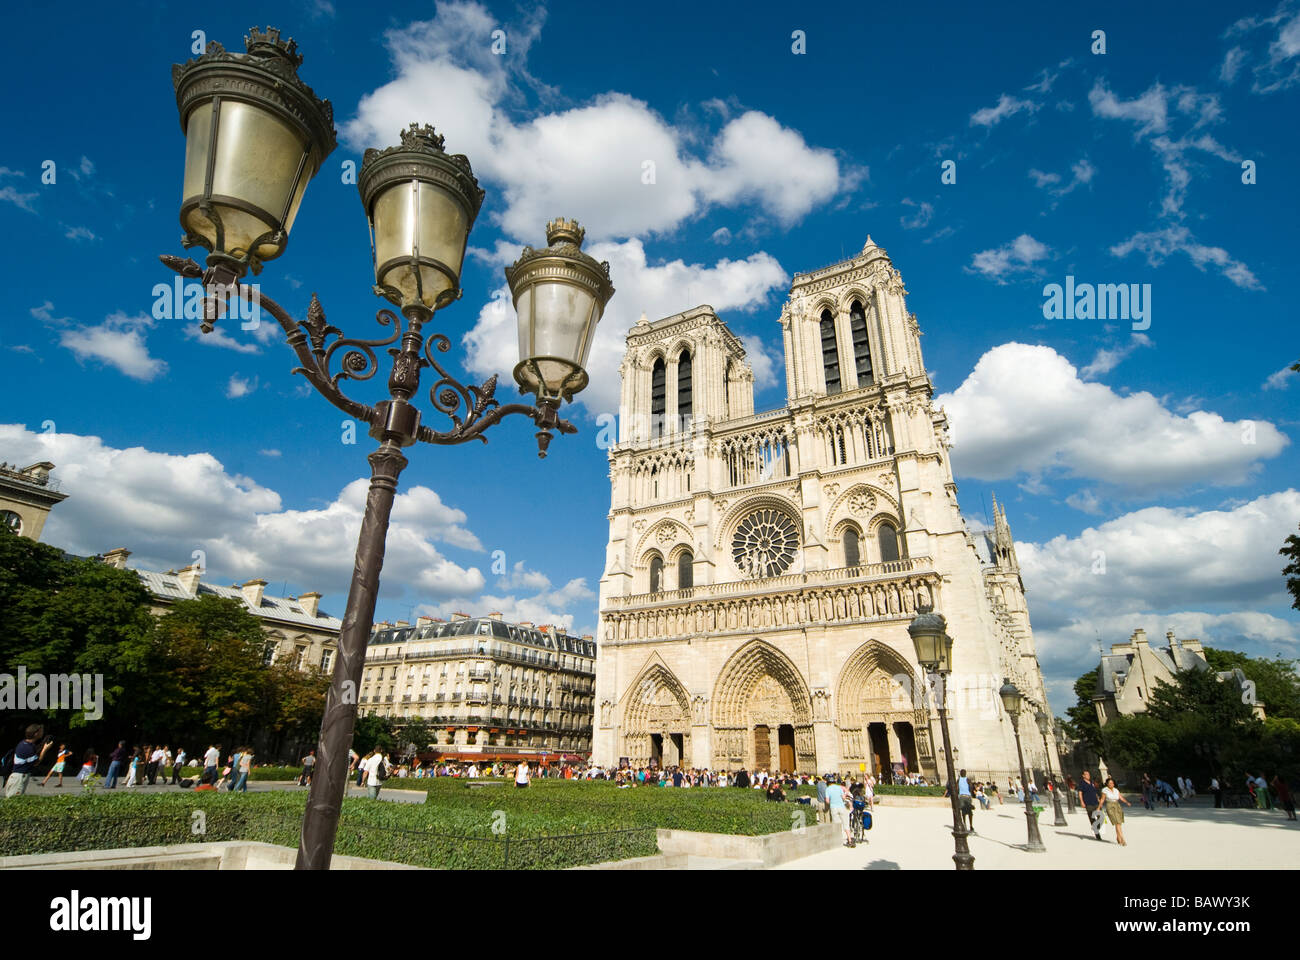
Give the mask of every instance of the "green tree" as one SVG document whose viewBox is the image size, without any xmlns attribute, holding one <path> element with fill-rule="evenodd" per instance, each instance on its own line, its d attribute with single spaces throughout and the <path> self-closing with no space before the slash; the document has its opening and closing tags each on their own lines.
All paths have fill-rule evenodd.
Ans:
<svg viewBox="0 0 1300 960">
<path fill-rule="evenodd" d="M 1093 669 L 1076 680 L 1074 687 L 1077 699 L 1077 705 L 1067 708 L 1063 725 L 1071 736 L 1084 742 L 1096 752 L 1100 752 L 1102 744 L 1101 728 L 1092 699 L 1096 691 L 1099 669 Z"/>
<path fill-rule="evenodd" d="M 401 726 L 396 732 L 395 738 L 400 749 L 404 755 L 417 753 L 425 751 L 433 737 L 433 730 L 426 719 L 422 717 L 404 718 Z"/>
<path fill-rule="evenodd" d="M 1278 552 L 1290 561 L 1282 570 L 1286 578 L 1286 586 L 1293 599 L 1293 608 L 1300 609 L 1300 536 L 1291 533 L 1284 542 L 1284 546 Z M 1300 371 L 1300 363 L 1291 368 Z"/>
<path fill-rule="evenodd" d="M 178 601 L 158 620 L 152 657 L 157 682 L 151 728 L 147 735 L 190 738 L 218 737 L 227 743 L 250 739 L 262 711 L 268 672 L 261 659 L 266 640 L 258 620 L 234 599 L 205 595 L 195 599 Z"/>
<path fill-rule="evenodd" d="M 13 534 L 8 528 L 0 527 L 0 660 L 9 670 L 20 666 L 47 673 L 103 675 L 104 719 L 88 720 L 86 711 L 45 711 L 53 728 L 83 728 L 87 739 L 106 729 L 127 731 L 136 727 L 150 706 L 150 653 L 154 621 L 150 611 L 150 597 L 134 571 L 117 569 L 92 558 L 72 557 L 54 548 Z"/>
<path fill-rule="evenodd" d="M 357 716 L 354 728 L 352 747 L 357 753 L 363 755 L 377 746 L 386 752 L 394 748 L 393 724 L 388 718 L 376 715 Z"/>
<path fill-rule="evenodd" d="M 1296 662 L 1279 657 L 1271 659 L 1250 657 L 1244 653 L 1207 648 L 1204 655 L 1214 671 L 1227 671 L 1240 668 L 1245 676 L 1255 684 L 1255 697 L 1263 706 L 1268 717 L 1286 717 L 1300 719 L 1300 679 L 1295 672 Z"/>
<path fill-rule="evenodd" d="M 265 668 L 264 689 L 261 726 L 274 735 L 278 742 L 291 741 L 314 741 L 320 730 L 330 677 L 313 665 L 304 670 L 294 669 L 288 661 L 280 660 Z"/>
</svg>

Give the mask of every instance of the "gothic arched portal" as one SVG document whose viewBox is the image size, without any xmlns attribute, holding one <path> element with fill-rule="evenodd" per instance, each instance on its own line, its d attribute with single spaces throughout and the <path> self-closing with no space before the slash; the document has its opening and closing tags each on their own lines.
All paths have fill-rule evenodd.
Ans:
<svg viewBox="0 0 1300 960">
<path fill-rule="evenodd" d="M 901 763 L 906 773 L 920 772 L 933 777 L 935 765 L 926 710 L 915 673 L 903 657 L 885 644 L 870 639 L 850 655 L 841 672 L 836 691 L 836 707 L 842 771 L 857 771 L 859 763 L 866 763 L 875 776 L 888 783 Z"/>
<path fill-rule="evenodd" d="M 713 767 L 812 773 L 816 771 L 811 694 L 802 676 L 791 660 L 770 644 L 755 638 L 739 648 L 724 665 L 716 682 L 713 698 Z"/>
<path fill-rule="evenodd" d="M 665 767 L 689 765 L 691 715 L 689 698 L 683 685 L 666 665 L 655 656 L 644 668 L 624 694 L 623 719 L 623 756 L 627 756 L 634 767 L 654 764 Z"/>
</svg>

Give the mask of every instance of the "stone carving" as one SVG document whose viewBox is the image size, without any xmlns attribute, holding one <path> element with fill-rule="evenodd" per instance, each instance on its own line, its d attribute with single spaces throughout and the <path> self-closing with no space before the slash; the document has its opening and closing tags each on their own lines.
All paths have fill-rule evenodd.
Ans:
<svg viewBox="0 0 1300 960">
<path fill-rule="evenodd" d="M 696 695 L 692 702 L 692 708 L 693 722 L 698 725 L 707 724 L 707 709 L 708 699 L 702 695 Z"/>
<path fill-rule="evenodd" d="M 600 708 L 600 727 L 610 727 L 612 724 L 612 703 L 607 699 L 602 701 Z"/>
<path fill-rule="evenodd" d="M 825 485 L 827 486 L 824 488 L 827 498 L 833 498 L 838 495 L 839 489 L 839 484 L 835 483 Z"/>
<path fill-rule="evenodd" d="M 824 688 L 819 688 L 813 691 L 812 699 L 813 705 L 813 714 L 814 720 L 821 721 L 829 720 L 830 712 L 829 703 L 830 701 L 829 694 Z"/>
<path fill-rule="evenodd" d="M 664 524 L 659 529 L 657 535 L 658 541 L 662 544 L 666 544 L 672 541 L 676 535 L 676 530 L 671 524 Z"/>
<path fill-rule="evenodd" d="M 644 518 L 633 521 L 633 528 L 636 533 L 641 533 L 645 528 L 647 522 Z"/>
<path fill-rule="evenodd" d="M 849 499 L 848 505 L 851 512 L 858 515 L 869 515 L 874 511 L 876 503 L 876 499 L 868 490 L 860 489 L 852 494 Z"/>
</svg>

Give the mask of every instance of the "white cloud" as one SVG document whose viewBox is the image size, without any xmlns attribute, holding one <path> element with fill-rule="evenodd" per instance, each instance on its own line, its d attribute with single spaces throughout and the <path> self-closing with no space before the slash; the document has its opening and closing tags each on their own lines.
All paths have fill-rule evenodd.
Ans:
<svg viewBox="0 0 1300 960">
<path fill-rule="evenodd" d="M 167 366 L 165 362 L 149 355 L 145 331 L 154 326 L 154 321 L 146 314 L 128 315 L 121 311 L 116 311 L 105 319 L 104 324 L 65 329 L 60 336 L 60 344 L 73 352 L 79 360 L 94 359 L 113 367 L 129 377 L 148 382 L 165 373 Z M 45 310 L 44 306 L 32 311 Z"/>
<path fill-rule="evenodd" d="M 539 586 L 539 582 L 518 585 L 539 591 L 534 594 L 521 596 L 516 593 L 502 594 L 484 594 L 451 599 L 437 604 L 423 604 L 417 608 L 417 614 L 449 619 L 453 613 L 462 612 L 472 615 L 484 615 L 492 612 L 501 613 L 505 620 L 513 622 L 529 622 L 539 625 L 551 624 L 570 632 L 575 632 L 575 616 L 571 611 L 577 607 L 588 608 L 597 595 L 587 586 L 584 578 L 575 578 L 556 590 L 551 590 L 549 580 L 543 577 L 544 584 Z"/>
<path fill-rule="evenodd" d="M 321 590 L 335 597 L 325 608 L 341 617 L 369 482 L 359 479 L 347 485 L 329 505 L 312 509 L 287 509 L 278 493 L 247 477 L 231 473 L 210 453 L 178 455 L 139 448 L 119 449 L 106 445 L 101 438 L 67 433 L 34 433 L 17 424 L 0 425 L 0 445 L 14 461 L 53 461 L 64 491 L 73 494 L 51 513 L 42 539 L 70 552 L 89 556 L 121 545 L 133 551 L 132 565 L 161 571 L 191 563 L 194 549 L 205 551 L 209 582 L 227 584 L 257 576 Z M 380 594 L 392 598 L 409 589 L 417 599 L 472 595 L 487 583 L 478 567 L 463 567 L 447 559 L 434 544 L 482 550 L 477 537 L 465 527 L 466 513 L 444 504 L 434 490 L 417 485 L 396 494 Z"/>
<path fill-rule="evenodd" d="M 1276 389 L 1281 390 L 1289 388 L 1291 379 L 1297 375 L 1297 371 L 1289 365 L 1269 375 L 1269 376 L 1262 385 L 1262 389 L 1269 390 Z"/>
<path fill-rule="evenodd" d="M 905 197 L 901 204 L 910 208 L 916 208 L 914 215 L 910 217 L 900 217 L 900 225 L 905 229 L 918 229 L 923 228 L 929 224 L 933 216 L 934 210 L 933 205 L 928 202 L 922 202 L 918 203 Z"/>
<path fill-rule="evenodd" d="M 977 272 L 997 281 L 1001 285 L 1006 283 L 1008 277 L 1016 274 L 1037 272 L 1035 264 L 1039 261 L 1047 258 L 1051 252 L 1049 247 L 1027 234 L 1022 234 L 1012 241 L 1000 247 L 977 252 L 973 257 L 968 272 Z"/>
<path fill-rule="evenodd" d="M 754 374 L 754 386 L 757 391 L 777 384 L 777 358 L 760 336 L 746 335 L 740 338 L 746 352 L 745 360 L 749 363 Z M 781 370 L 784 374 L 783 360 Z"/>
<path fill-rule="evenodd" d="M 36 212 L 31 202 L 38 196 L 35 192 L 25 193 L 12 186 L 0 187 L 0 202 L 6 202 L 11 203 L 23 210 L 32 213 Z"/>
<path fill-rule="evenodd" d="M 228 382 L 225 393 L 227 398 L 234 399 L 245 397 L 256 390 L 258 385 L 258 378 L 255 376 L 250 379 L 242 378 L 237 374 L 232 374 Z"/>
<path fill-rule="evenodd" d="M 274 458 L 278 458 L 282 456 L 282 452 L 277 448 L 265 448 L 258 451 L 263 456 Z"/>
<path fill-rule="evenodd" d="M 588 103 L 517 122 L 506 108 L 519 94 L 518 81 L 539 87 L 521 65 L 542 24 L 535 18 L 525 30 L 507 29 L 510 57 L 491 55 L 491 31 L 503 26 L 479 3 L 438 3 L 435 18 L 386 33 L 396 77 L 360 99 L 357 116 L 343 127 L 346 139 L 356 148 L 389 144 L 410 121 L 436 122 L 449 151 L 468 154 L 478 176 L 498 189 L 488 207 L 504 232 L 520 241 L 538 243 L 544 224 L 559 212 L 584 222 L 593 240 L 634 237 L 669 230 L 712 205 L 753 204 L 782 223 L 791 223 L 855 184 L 861 173 L 843 170 L 832 152 L 808 146 L 800 134 L 762 113 L 751 110 L 725 122 L 702 159 L 685 151 L 692 134 L 667 122 L 644 102 L 614 90 L 599 94 Z"/>
<path fill-rule="evenodd" d="M 1089 380 L 1109 372 L 1135 350 L 1141 347 L 1153 345 L 1151 341 L 1145 334 L 1138 332 L 1133 334 L 1127 343 L 1116 347 L 1099 349 L 1091 362 L 1080 370 L 1080 379 Z"/>
<path fill-rule="evenodd" d="M 991 128 L 1007 118 L 1023 111 L 1027 111 L 1032 114 L 1038 109 L 1038 105 L 1028 100 L 1022 100 L 1002 93 L 994 106 L 977 110 L 970 118 L 970 125 Z"/>
<path fill-rule="evenodd" d="M 1056 471 L 1140 494 L 1205 484 L 1224 485 L 1246 483 L 1259 468 L 1260 461 L 1276 456 L 1290 440 L 1267 421 L 1226 421 L 1218 414 L 1197 410 L 1184 416 L 1171 412 L 1147 391 L 1121 396 L 1104 384 L 1082 381 L 1076 368 L 1052 348 L 1012 342 L 988 350 L 958 389 L 935 399 L 948 410 L 953 442 L 953 468 L 958 475 L 994 481 L 1028 474 L 1032 478 Z"/>
<path fill-rule="evenodd" d="M 204 345 L 228 349 L 243 353 L 252 354 L 260 353 L 261 349 L 256 342 L 236 340 L 227 333 L 222 325 L 217 325 L 208 333 L 202 332 L 200 325 L 197 321 L 185 327 L 185 336 Z M 259 324 L 259 326 L 270 326 L 267 324 Z"/>
<path fill-rule="evenodd" d="M 83 226 L 75 226 L 67 229 L 65 234 L 65 238 L 73 240 L 92 240 L 96 239 L 96 235 L 89 229 Z"/>
<path fill-rule="evenodd" d="M 1246 264 L 1234 259 L 1224 248 L 1208 246 L 1197 242 L 1186 226 L 1168 226 L 1161 229 L 1137 233 L 1109 249 L 1113 256 L 1124 257 L 1135 251 L 1143 253 L 1151 266 L 1158 267 L 1166 258 L 1175 253 L 1185 254 L 1199 270 L 1204 271 L 1209 264 L 1216 267 L 1222 275 L 1239 288 L 1263 291 L 1263 286 Z"/>
<path fill-rule="evenodd" d="M 1126 120 L 1135 124 L 1135 139 L 1140 139 L 1146 135 L 1164 133 L 1168 128 L 1168 94 L 1165 88 L 1158 82 L 1135 99 L 1121 100 L 1108 88 L 1103 80 L 1098 79 L 1089 94 L 1089 99 L 1094 115 L 1105 118 Z"/>
<path fill-rule="evenodd" d="M 1240 47 L 1233 46 L 1225 55 L 1224 60 L 1220 68 L 1220 81 L 1230 85 L 1234 82 L 1242 64 L 1245 58 L 1245 51 Z"/>
<path fill-rule="evenodd" d="M 635 239 L 619 243 L 597 243 L 589 251 L 596 259 L 609 261 L 616 291 L 597 330 L 588 365 L 591 383 L 579 398 L 593 412 L 617 412 L 621 387 L 618 369 L 624 355 L 626 333 L 644 311 L 654 320 L 706 302 L 718 311 L 751 309 L 765 303 L 771 290 L 785 286 L 790 279 L 776 260 L 766 253 L 755 253 L 743 260 L 720 259 L 711 266 L 684 263 L 681 259 L 649 265 L 642 241 Z M 517 319 L 504 282 L 480 311 L 476 324 L 465 336 L 467 369 L 481 376 L 498 373 L 504 385 L 512 383 L 512 371 L 518 360 Z"/>
<path fill-rule="evenodd" d="M 1098 515 L 1102 512 L 1101 508 L 1102 504 L 1100 499 L 1093 490 L 1086 488 L 1066 497 L 1066 503 L 1073 508 L 1088 514 Z"/>
</svg>

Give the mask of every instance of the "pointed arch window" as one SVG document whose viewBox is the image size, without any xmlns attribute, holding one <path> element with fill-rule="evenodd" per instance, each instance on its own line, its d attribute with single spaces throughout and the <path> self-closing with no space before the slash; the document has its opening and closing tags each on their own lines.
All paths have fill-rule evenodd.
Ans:
<svg viewBox="0 0 1300 960">
<path fill-rule="evenodd" d="M 677 403 L 677 414 L 683 429 L 688 429 L 693 413 L 692 373 L 691 355 L 687 349 L 683 349 L 679 355 L 678 364 Z"/>
<path fill-rule="evenodd" d="M 663 423 L 666 410 L 666 370 L 663 358 L 657 358 L 652 369 L 651 394 L 651 415 L 652 421 L 651 436 L 661 436 L 663 432 Z"/>
<path fill-rule="evenodd" d="M 861 558 L 860 547 L 860 537 L 857 529 L 853 527 L 847 527 L 843 535 L 845 567 L 859 567 Z"/>
<path fill-rule="evenodd" d="M 839 393 L 841 389 L 841 378 L 835 327 L 833 319 L 829 311 L 823 311 L 820 326 L 823 359 L 826 389 L 827 396 Z"/>
<path fill-rule="evenodd" d="M 851 303 L 850 316 L 850 323 L 858 385 L 862 387 L 872 385 L 873 375 L 865 312 L 862 304 L 856 299 Z"/>
<path fill-rule="evenodd" d="M 900 560 L 899 546 L 896 528 L 890 523 L 882 523 L 878 529 L 878 540 L 880 552 L 881 562 L 888 562 Z"/>
<path fill-rule="evenodd" d="M 650 570 L 649 593 L 658 593 L 662 591 L 663 569 L 664 565 L 662 557 L 656 556 L 651 559 L 650 566 Z"/>
<path fill-rule="evenodd" d="M 678 589 L 688 589 L 693 587 L 693 554 L 689 551 L 683 551 L 680 555 L 677 562 L 678 571 Z"/>
</svg>

